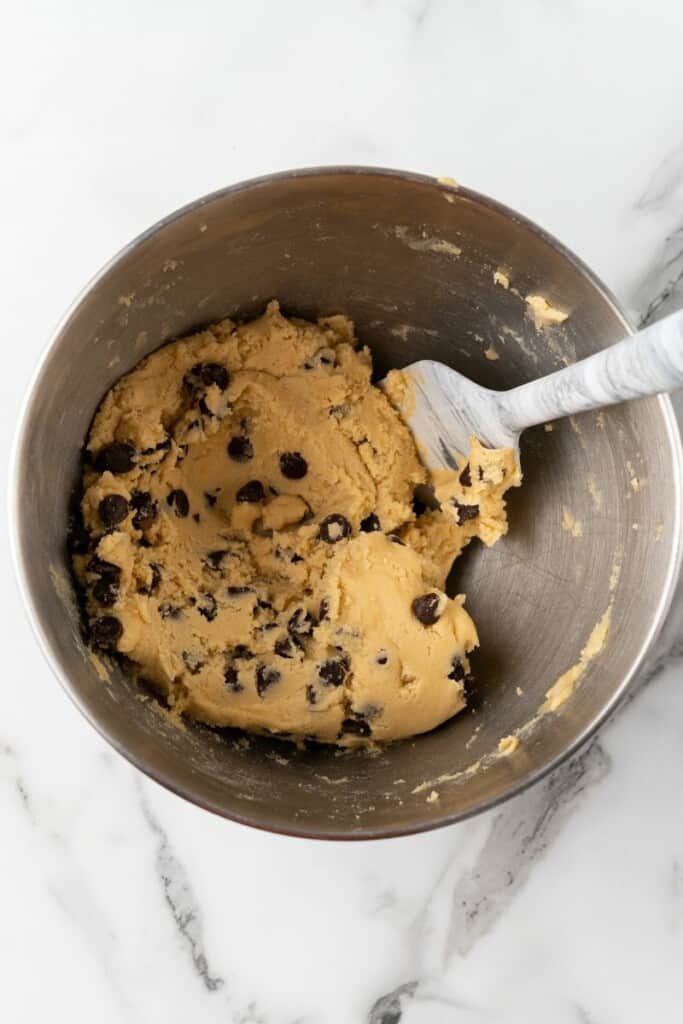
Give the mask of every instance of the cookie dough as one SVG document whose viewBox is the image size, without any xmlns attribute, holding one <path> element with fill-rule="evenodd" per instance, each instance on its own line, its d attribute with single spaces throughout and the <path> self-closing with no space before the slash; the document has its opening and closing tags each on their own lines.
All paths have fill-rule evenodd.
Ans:
<svg viewBox="0 0 683 1024">
<path fill-rule="evenodd" d="M 539 331 L 546 327 L 559 325 L 568 319 L 568 314 L 551 305 L 544 297 L 530 294 L 526 296 L 525 302 L 533 319 L 535 327 Z"/>
<path fill-rule="evenodd" d="M 210 724 L 350 745 L 399 739 L 431 729 L 464 708 L 471 674 L 467 655 L 477 644 L 477 632 L 460 596 L 450 600 L 443 588 L 453 560 L 473 536 L 490 545 L 507 530 L 503 493 L 521 479 L 512 451 L 487 451 L 474 440 L 468 464 L 431 480 L 442 508 L 417 515 L 414 488 L 429 481 L 410 433 L 385 393 L 371 384 L 371 353 L 357 345 L 352 322 L 339 315 L 314 323 L 285 318 L 274 301 L 260 318 L 239 327 L 227 320 L 157 350 L 112 388 L 101 403 L 88 437 L 80 523 L 72 533 L 73 567 L 83 590 L 92 646 L 123 655 L 130 669 L 161 693 L 173 710 Z"/>
</svg>

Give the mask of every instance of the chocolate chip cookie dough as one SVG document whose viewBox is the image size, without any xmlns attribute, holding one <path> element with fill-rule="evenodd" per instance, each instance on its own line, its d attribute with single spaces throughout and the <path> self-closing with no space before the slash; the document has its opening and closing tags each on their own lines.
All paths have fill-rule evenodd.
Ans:
<svg viewBox="0 0 683 1024">
<path fill-rule="evenodd" d="M 88 438 L 81 507 L 83 522 L 72 539 L 74 569 L 85 593 L 91 643 L 125 656 L 131 669 L 162 693 L 173 709 L 203 722 L 350 745 L 398 739 L 429 730 L 465 707 L 469 678 L 468 653 L 478 644 L 476 630 L 460 596 L 450 600 L 443 591 L 452 561 L 473 536 L 491 545 L 507 528 L 503 492 L 520 481 L 512 451 L 487 451 L 474 441 L 468 464 L 432 482 L 443 507 L 416 516 L 413 489 L 429 481 L 410 434 L 385 393 L 371 385 L 371 354 L 356 344 L 352 323 L 340 315 L 321 319 L 317 324 L 285 318 L 273 301 L 262 317 L 238 327 L 228 320 L 157 350 L 111 389 L 97 412 Z"/>
</svg>

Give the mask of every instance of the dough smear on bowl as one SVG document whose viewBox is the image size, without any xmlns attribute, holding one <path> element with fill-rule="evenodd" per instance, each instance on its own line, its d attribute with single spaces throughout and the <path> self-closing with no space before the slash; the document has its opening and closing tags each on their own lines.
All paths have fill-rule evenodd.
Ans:
<svg viewBox="0 0 683 1024">
<path fill-rule="evenodd" d="M 409 431 L 384 392 L 372 385 L 370 351 L 357 346 L 351 321 L 339 315 L 314 323 L 284 317 L 272 301 L 263 316 L 240 326 L 226 320 L 155 351 L 112 388 L 98 409 L 88 438 L 80 524 L 71 536 L 75 573 L 84 591 L 90 638 L 95 647 L 125 655 L 130 669 L 162 693 L 174 710 L 206 723 L 349 745 L 397 739 L 430 730 L 465 707 L 470 676 L 467 655 L 477 644 L 477 632 L 460 596 L 450 600 L 443 590 L 453 560 L 473 536 L 490 546 L 507 530 L 503 492 L 521 482 L 513 451 L 488 451 L 474 440 L 467 465 L 430 481 Z M 442 509 L 415 514 L 414 489 L 432 481 Z"/>
</svg>

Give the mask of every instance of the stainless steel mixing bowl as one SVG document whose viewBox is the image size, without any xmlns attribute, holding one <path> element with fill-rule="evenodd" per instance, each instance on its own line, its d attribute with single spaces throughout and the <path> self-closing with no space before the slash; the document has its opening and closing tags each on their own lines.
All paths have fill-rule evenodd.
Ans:
<svg viewBox="0 0 683 1024">
<path fill-rule="evenodd" d="M 680 441 L 668 398 L 645 400 L 525 434 L 522 453 L 526 484 L 509 498 L 510 534 L 490 550 L 474 544 L 457 564 L 453 588 L 465 592 L 482 641 L 473 663 L 485 703 L 430 733 L 371 755 L 316 748 L 298 750 L 277 740 L 251 739 L 248 745 L 196 725 L 182 731 L 169 723 L 118 668 L 102 680 L 82 643 L 65 546 L 67 502 L 79 475 L 79 452 L 98 402 L 113 382 L 161 343 L 221 317 L 251 317 L 277 296 L 285 311 L 307 317 L 343 312 L 355 320 L 358 334 L 373 350 L 377 374 L 423 357 L 439 359 L 494 389 L 515 385 L 615 341 L 630 329 L 625 316 L 601 283 L 567 250 L 531 223 L 488 198 L 417 175 L 365 168 L 325 168 L 277 175 L 240 184 L 199 200 L 162 221 L 129 245 L 91 283 L 60 324 L 32 382 L 17 440 L 12 481 L 12 530 L 18 570 L 27 606 L 47 658 L 68 694 L 105 739 L 148 775 L 199 805 L 250 825 L 312 837 L 357 838 L 404 834 L 457 821 L 517 792 L 569 755 L 611 713 L 642 663 L 665 616 L 677 574 L 681 542 Z M 583 645 L 613 596 L 612 624 L 607 650 L 591 663 L 577 691 L 557 713 L 544 716 L 516 753 L 469 773 L 465 770 L 533 716 L 552 682 L 577 660 Z M 538 333 L 526 314 L 523 295 L 537 291 L 571 314 L 564 327 Z M 563 506 L 583 524 L 581 538 L 562 528 Z M 494 284 L 493 271 L 506 267 L 518 294 Z M 612 593 L 615 565 L 622 565 L 618 584 Z"/>
</svg>

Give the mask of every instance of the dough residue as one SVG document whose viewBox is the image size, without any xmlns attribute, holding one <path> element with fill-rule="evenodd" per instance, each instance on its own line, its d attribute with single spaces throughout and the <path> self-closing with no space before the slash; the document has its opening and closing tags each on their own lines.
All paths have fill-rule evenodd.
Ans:
<svg viewBox="0 0 683 1024">
<path fill-rule="evenodd" d="M 539 295 L 530 294 L 526 296 L 525 301 L 533 319 L 535 327 L 539 331 L 546 327 L 559 325 L 568 319 L 568 314 L 551 305 L 545 298 Z"/>
<path fill-rule="evenodd" d="M 438 183 L 446 186 L 452 191 L 447 191 L 442 193 L 446 201 L 452 204 L 455 202 L 456 198 L 454 194 L 460 187 L 458 182 L 453 178 L 449 176 L 442 176 L 437 179 Z"/>
<path fill-rule="evenodd" d="M 416 402 L 415 389 L 411 378 L 401 370 L 391 370 L 382 383 L 382 386 L 391 403 L 400 412 L 402 419 L 409 419 L 415 410 Z"/>
<path fill-rule="evenodd" d="M 573 692 L 578 682 L 584 675 L 589 664 L 603 649 L 607 641 L 611 620 L 612 604 L 610 604 L 592 631 L 587 642 L 582 651 L 578 662 L 560 676 L 546 694 L 546 702 L 543 710 L 554 711 L 562 705 Z"/>
<path fill-rule="evenodd" d="M 493 274 L 493 278 L 494 284 L 498 285 L 507 290 L 510 288 L 510 278 L 505 272 L 500 269 L 496 269 Z"/>
<path fill-rule="evenodd" d="M 621 562 L 618 560 L 613 563 L 609 580 L 609 590 L 611 594 L 616 590 L 621 574 Z"/>
<path fill-rule="evenodd" d="M 642 484 L 636 473 L 631 460 L 626 460 L 626 468 L 629 475 L 629 482 L 631 490 L 635 493 L 638 493 L 641 489 Z"/>
<path fill-rule="evenodd" d="M 572 538 L 580 538 L 583 534 L 583 530 L 582 523 L 577 519 L 573 515 L 567 506 L 563 506 L 562 515 L 562 527 L 571 534 Z"/>
<path fill-rule="evenodd" d="M 395 230 L 395 235 L 411 249 L 420 252 L 430 252 L 448 255 L 456 258 L 460 257 L 462 252 L 461 248 L 445 239 L 431 236 L 425 232 L 419 237 L 415 237 L 411 235 L 408 227 L 399 225 Z"/>
<path fill-rule="evenodd" d="M 462 596 L 447 597 L 444 585 L 454 559 L 473 537 L 492 545 L 507 529 L 504 492 L 522 480 L 513 451 L 484 449 L 474 438 L 467 463 L 429 477 L 418 456 L 413 437 L 389 399 L 409 400 L 401 374 L 391 374 L 386 394 L 371 384 L 371 354 L 357 344 L 352 322 L 340 315 L 313 322 L 285 318 L 274 301 L 260 318 L 240 326 L 226 320 L 155 351 L 110 390 L 98 410 L 88 438 L 80 526 L 73 548 L 73 566 L 84 592 L 93 648 L 126 656 L 128 666 L 161 695 L 173 712 L 211 724 L 353 746 L 397 739 L 430 730 L 465 707 L 470 677 L 468 655 L 479 642 Z M 415 487 L 431 482 L 441 507 L 417 515 L 413 502 Z"/>
<path fill-rule="evenodd" d="M 602 505 L 602 495 L 597 485 L 593 476 L 589 474 L 587 481 L 588 490 L 596 510 L 600 509 Z"/>
<path fill-rule="evenodd" d="M 498 750 L 501 755 L 508 755 L 514 753 L 520 746 L 520 741 L 518 736 L 513 734 L 501 738 L 498 744 Z"/>
<path fill-rule="evenodd" d="M 88 650 L 88 658 L 94 669 L 99 679 L 103 682 L 111 682 L 111 675 L 108 666 L 100 656 L 93 650 Z"/>
</svg>

